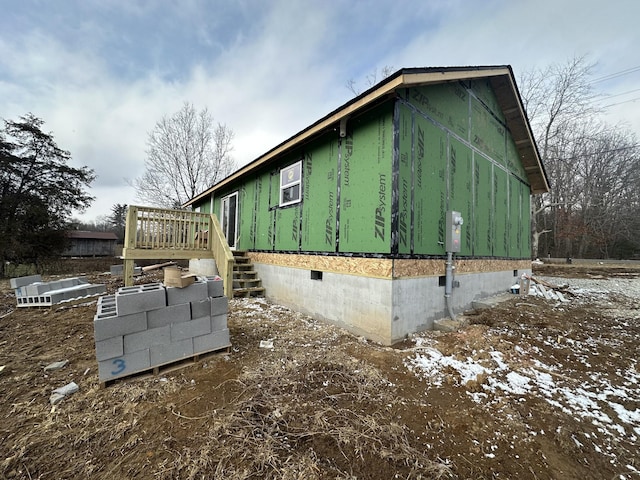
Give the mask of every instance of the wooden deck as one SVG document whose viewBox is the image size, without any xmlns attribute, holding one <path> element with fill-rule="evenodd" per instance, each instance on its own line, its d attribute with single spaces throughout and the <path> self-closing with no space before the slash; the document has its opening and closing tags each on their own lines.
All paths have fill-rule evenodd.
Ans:
<svg viewBox="0 0 640 480">
<path fill-rule="evenodd" d="M 137 206 L 129 206 L 127 217 L 123 252 L 125 285 L 129 286 L 133 284 L 133 271 L 135 259 L 165 259 L 169 260 L 186 259 L 214 259 L 220 276 L 224 282 L 224 294 L 231 299 L 233 295 L 233 272 L 234 258 L 215 215 L 185 210 L 176 210 Z"/>
</svg>

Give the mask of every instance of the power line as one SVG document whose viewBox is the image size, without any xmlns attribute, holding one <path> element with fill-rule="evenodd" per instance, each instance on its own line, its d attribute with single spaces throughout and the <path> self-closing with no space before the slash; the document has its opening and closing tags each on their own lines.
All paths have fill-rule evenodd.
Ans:
<svg viewBox="0 0 640 480">
<path fill-rule="evenodd" d="M 558 158 L 550 158 L 557 161 L 565 161 L 576 160 L 584 157 L 588 157 L 606 154 L 611 153 L 615 153 L 629 150 L 633 150 L 640 147 L 640 144 L 635 144 L 624 147 L 615 148 L 613 149 L 601 150 L 593 152 L 587 152 L 576 155 L 570 157 Z"/>
<path fill-rule="evenodd" d="M 640 88 L 636 89 L 635 89 L 620 93 L 611 95 L 606 95 L 607 100 L 608 99 L 611 98 L 625 95 L 639 91 L 640 91 Z"/>
<path fill-rule="evenodd" d="M 627 69 L 603 76 L 593 80 L 590 83 L 592 84 L 604 81 L 609 80 L 635 72 L 640 70 L 640 66 L 636 66 Z"/>
<path fill-rule="evenodd" d="M 602 108 L 607 108 L 627 103 L 634 102 L 638 100 L 640 100 L 640 97 L 636 97 L 634 98 L 620 102 L 615 103 L 603 106 Z"/>
</svg>

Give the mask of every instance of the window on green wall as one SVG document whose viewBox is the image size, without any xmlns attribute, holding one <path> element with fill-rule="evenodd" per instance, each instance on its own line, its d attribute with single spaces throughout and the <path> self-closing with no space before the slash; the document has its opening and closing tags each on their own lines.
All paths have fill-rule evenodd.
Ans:
<svg viewBox="0 0 640 480">
<path fill-rule="evenodd" d="M 301 177 L 302 162 L 298 160 L 298 162 L 282 169 L 280 173 L 280 201 L 279 205 L 282 207 L 300 202 L 301 198 Z"/>
</svg>

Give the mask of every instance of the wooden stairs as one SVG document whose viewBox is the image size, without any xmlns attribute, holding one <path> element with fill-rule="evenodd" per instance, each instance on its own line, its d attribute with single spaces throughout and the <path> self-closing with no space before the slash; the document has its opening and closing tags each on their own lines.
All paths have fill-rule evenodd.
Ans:
<svg viewBox="0 0 640 480">
<path fill-rule="evenodd" d="M 244 251 L 233 251 L 234 258 L 233 277 L 233 297 L 263 297 L 265 288 L 261 285 L 261 280 L 257 275 L 250 258 L 246 254 Z"/>
</svg>

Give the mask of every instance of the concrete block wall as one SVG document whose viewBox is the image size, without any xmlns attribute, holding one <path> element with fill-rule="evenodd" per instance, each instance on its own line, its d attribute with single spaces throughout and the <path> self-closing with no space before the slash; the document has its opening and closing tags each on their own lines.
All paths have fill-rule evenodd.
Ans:
<svg viewBox="0 0 640 480">
<path fill-rule="evenodd" d="M 75 277 L 47 282 L 43 282 L 39 274 L 32 276 L 14 278 L 10 280 L 11 287 L 14 288 L 18 307 L 51 306 L 66 301 L 85 298 L 106 293 L 106 286 L 101 284 L 89 284 L 86 277 Z"/>
<path fill-rule="evenodd" d="M 222 295 L 222 280 L 214 277 L 199 277 L 195 283 L 184 288 L 167 287 L 160 283 L 149 284 L 120 288 L 115 295 L 100 296 L 94 321 L 94 334 L 100 382 L 128 376 L 199 354 L 218 350 L 230 346 L 229 330 L 227 325 L 228 299 Z"/>
</svg>

